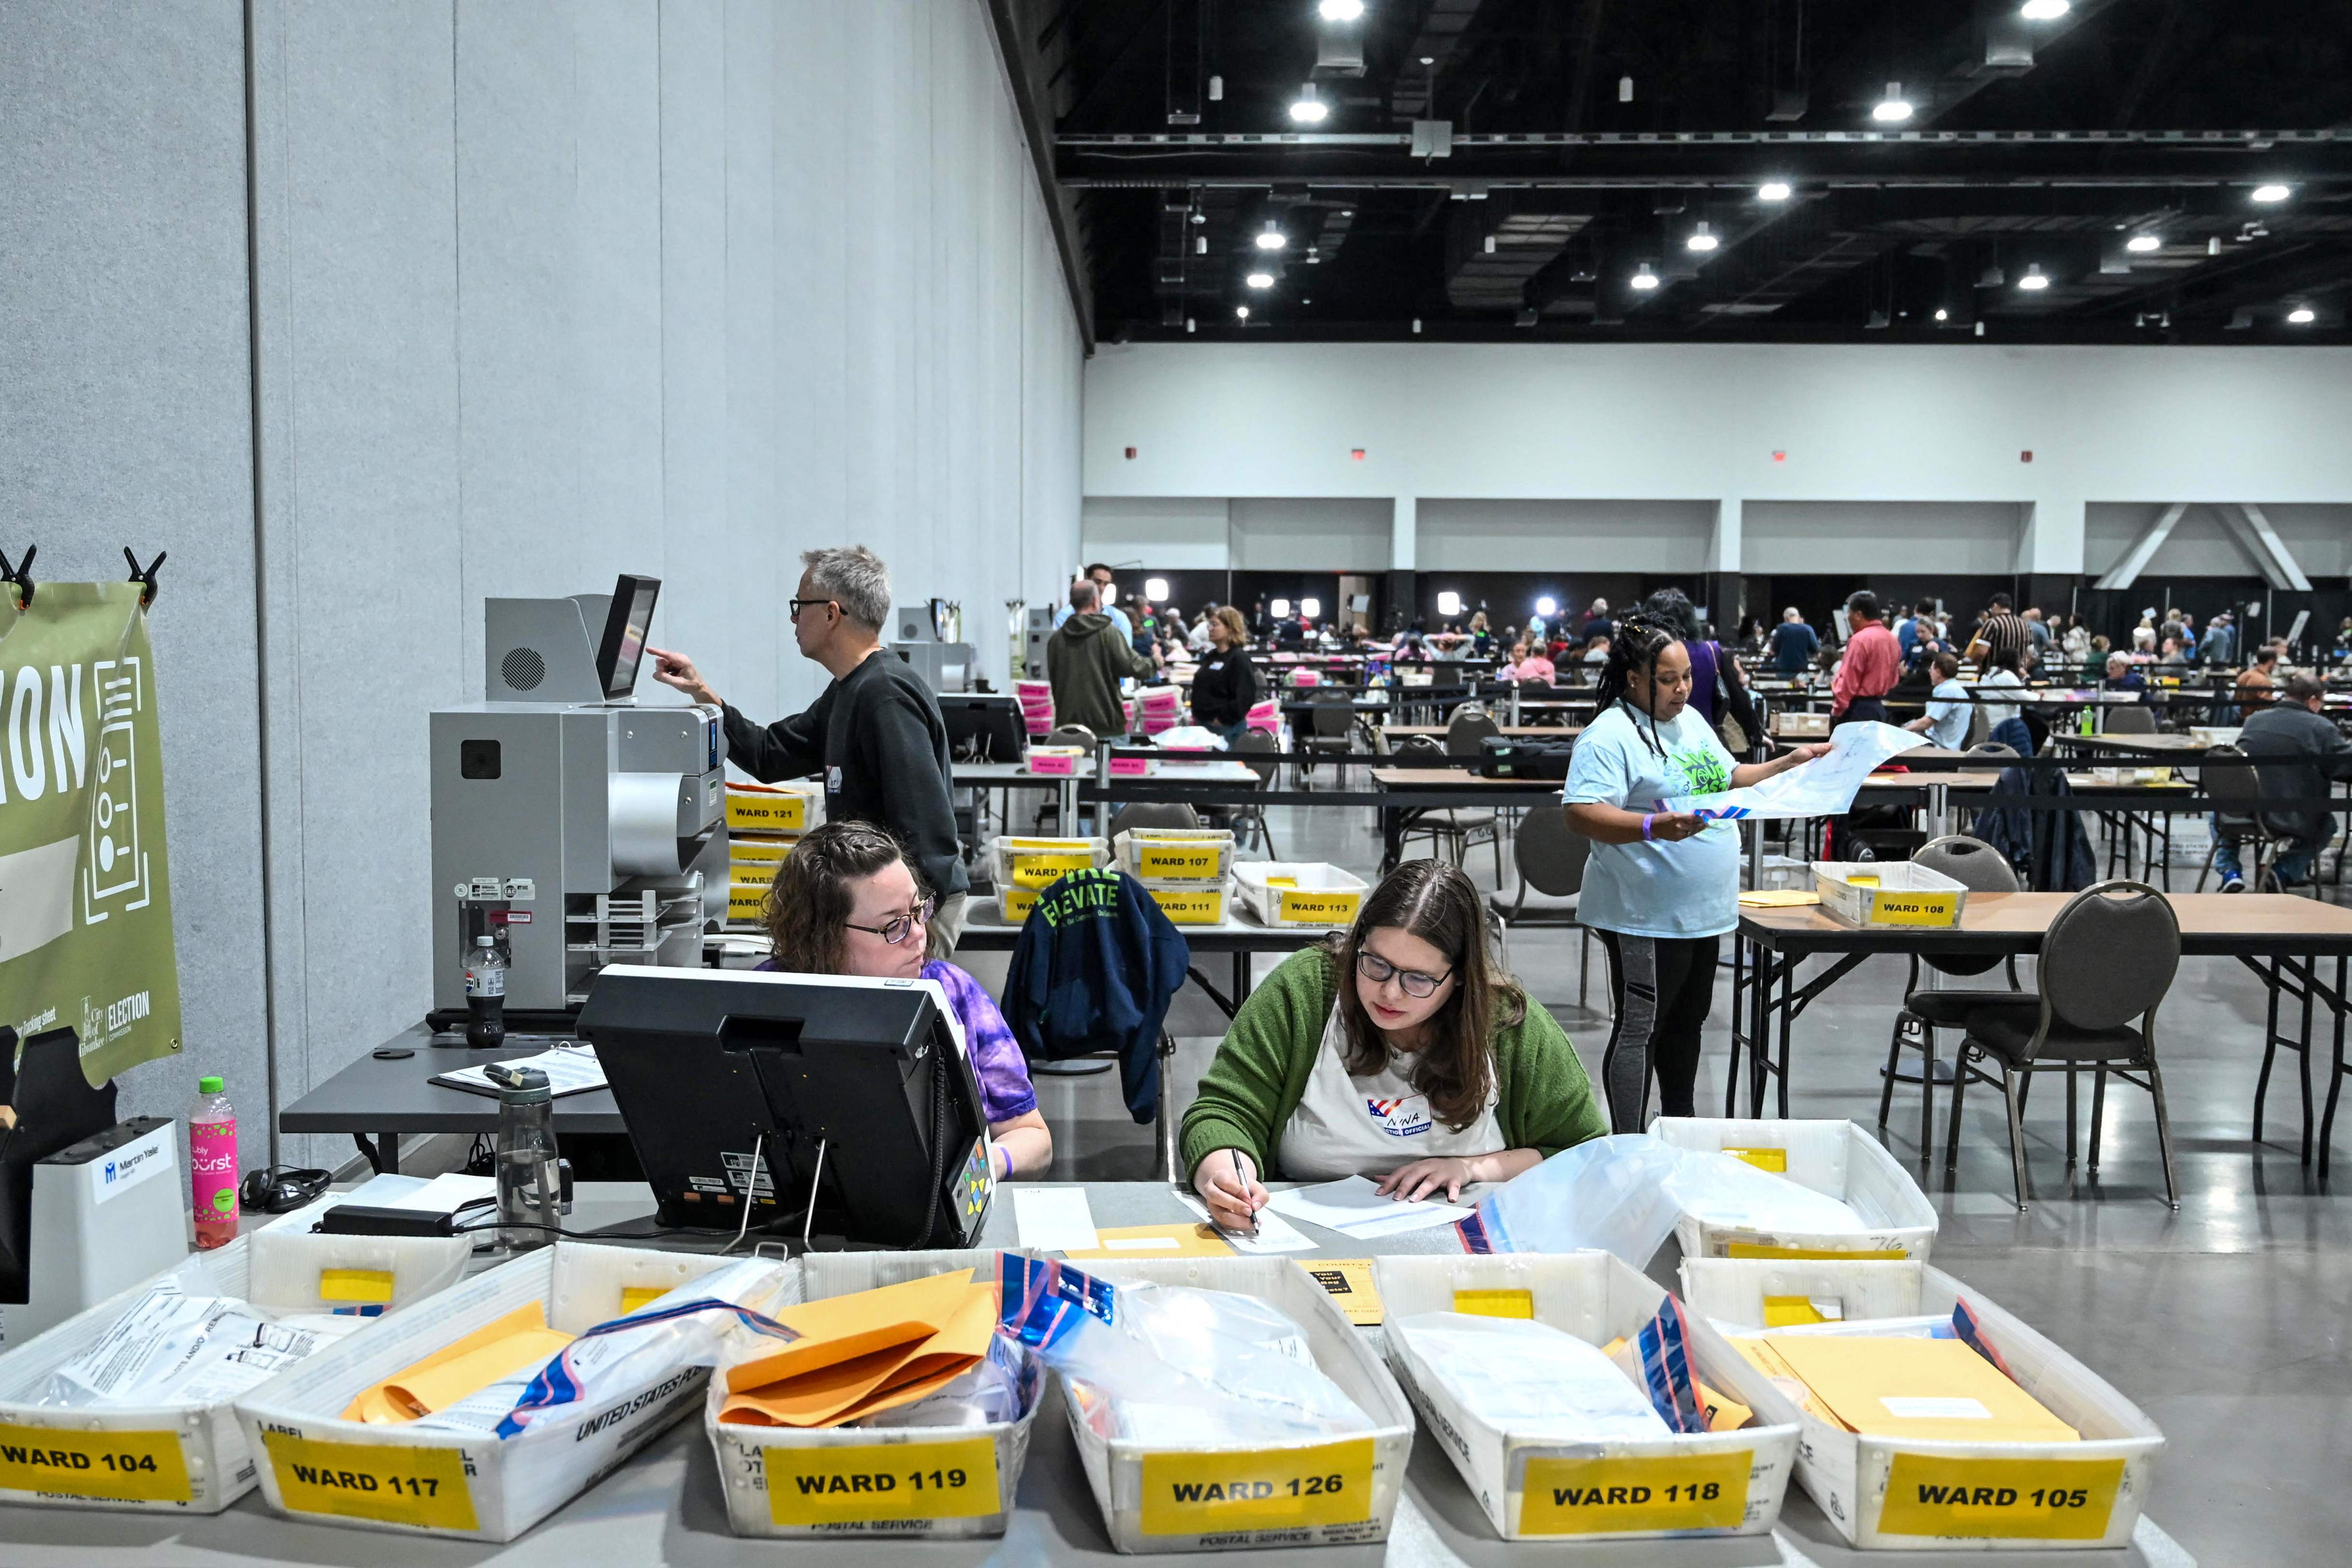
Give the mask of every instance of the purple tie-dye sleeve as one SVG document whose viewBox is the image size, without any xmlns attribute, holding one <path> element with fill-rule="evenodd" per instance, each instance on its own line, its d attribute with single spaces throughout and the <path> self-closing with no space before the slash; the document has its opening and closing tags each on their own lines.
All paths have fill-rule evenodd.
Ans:
<svg viewBox="0 0 2352 1568">
<path fill-rule="evenodd" d="M 924 965 L 922 977 L 939 982 L 961 1023 L 969 1053 L 980 1087 L 985 1118 L 994 1125 L 1035 1110 L 1037 1098 L 1023 1054 L 993 999 L 972 976 L 951 964 L 935 959 Z"/>
</svg>

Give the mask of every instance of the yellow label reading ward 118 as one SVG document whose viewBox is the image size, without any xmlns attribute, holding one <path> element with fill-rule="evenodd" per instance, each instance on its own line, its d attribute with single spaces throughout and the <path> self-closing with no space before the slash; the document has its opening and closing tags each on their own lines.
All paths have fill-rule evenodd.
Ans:
<svg viewBox="0 0 2352 1568">
<path fill-rule="evenodd" d="M 2096 1541 L 2105 1536 L 2126 1463 L 2122 1459 L 1964 1458 L 1897 1452 L 1893 1458 L 1878 1529 L 1888 1534 L 2062 1541 Z"/>
<path fill-rule="evenodd" d="M 1737 1528 L 1744 1520 L 1753 1457 L 1750 1449 L 1673 1457 L 1579 1459 L 1531 1458 L 1526 1462 L 1519 1529 L 1525 1534 L 1559 1535 Z"/>
<path fill-rule="evenodd" d="M 377 1445 L 312 1439 L 265 1429 L 263 1438 L 286 1510 L 457 1531 L 473 1531 L 479 1528 L 460 1448 Z"/>
<path fill-rule="evenodd" d="M 765 1482 L 772 1521 L 785 1527 L 980 1517 L 1003 1511 L 994 1439 L 981 1437 L 938 1443 L 804 1447 L 772 1446 L 763 1448 Z"/>
<path fill-rule="evenodd" d="M 1147 1452 L 1142 1458 L 1142 1533 L 1181 1536 L 1352 1524 L 1372 1517 L 1371 1480 L 1375 1458 L 1375 1441 L 1364 1438 L 1314 1447 L 1242 1452 Z"/>
<path fill-rule="evenodd" d="M 0 1423 L 0 1489 L 113 1501 L 188 1502 L 193 1494 L 177 1436 L 170 1430 L 110 1431 L 69 1430 Z"/>
</svg>

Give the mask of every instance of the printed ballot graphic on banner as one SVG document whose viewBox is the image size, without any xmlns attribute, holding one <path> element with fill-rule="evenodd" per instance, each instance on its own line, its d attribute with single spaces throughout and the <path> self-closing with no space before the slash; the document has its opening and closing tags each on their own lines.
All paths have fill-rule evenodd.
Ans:
<svg viewBox="0 0 2352 1568">
<path fill-rule="evenodd" d="M 1858 789 L 1872 772 L 1900 753 L 1928 744 L 1926 736 L 1891 725 L 1872 722 L 1845 725 L 1832 732 L 1830 753 L 1754 785 L 1717 793 L 1689 795 L 1660 802 L 1658 810 L 1693 813 L 1710 821 L 1779 818 L 1814 818 L 1842 815 L 1850 810 Z"/>
<path fill-rule="evenodd" d="M 0 1020 L 26 1037 L 62 1028 L 75 1031 L 85 1076 L 94 1086 L 135 1064 L 180 1049 L 180 1013 L 163 838 L 163 793 L 152 663 L 140 584 L 43 582 L 26 607 L 0 595 Z"/>
</svg>

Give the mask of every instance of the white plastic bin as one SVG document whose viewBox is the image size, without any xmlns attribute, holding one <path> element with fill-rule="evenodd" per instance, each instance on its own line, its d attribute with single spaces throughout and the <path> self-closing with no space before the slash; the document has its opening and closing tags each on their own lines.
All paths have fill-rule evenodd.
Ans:
<svg viewBox="0 0 2352 1568">
<path fill-rule="evenodd" d="M 1072 871 L 1101 868 L 1109 859 L 1108 841 L 1092 837 L 1045 837 L 998 835 L 990 841 L 990 858 L 993 883 L 1000 890 L 1018 886 L 1036 893 Z"/>
<path fill-rule="evenodd" d="M 1213 883 L 1225 880 L 1232 871 L 1234 838 L 1229 830 L 1153 829 L 1130 831 L 1116 834 L 1113 843 L 1119 869 L 1147 883 Z"/>
<path fill-rule="evenodd" d="M 0 1355 L 0 1503 L 51 1507 L 215 1514 L 253 1488 L 257 1476 L 252 1452 L 228 1400 L 158 1406 L 50 1406 L 35 1404 L 54 1369 L 93 1346 L 147 1292 L 151 1281 L 119 1293 Z M 194 1259 L 216 1294 L 284 1311 L 328 1312 L 381 1293 L 387 1312 L 341 1343 L 362 1344 L 415 1317 L 405 1309 L 457 1283 L 473 1245 L 467 1238 L 382 1238 L 323 1235 L 272 1227 L 250 1233 Z M 311 1365 L 342 1346 L 329 1346 L 311 1359 Z M 327 1270 L 352 1270 L 329 1281 Z"/>
<path fill-rule="evenodd" d="M 1717 1226 L 1686 1214 L 1677 1219 L 1676 1237 L 1685 1258 L 1750 1258 L 1791 1257 L 1817 1251 L 1927 1260 L 1940 1225 L 1937 1211 L 1909 1173 L 1870 1134 L 1852 1121 L 1657 1118 L 1649 1130 L 1663 1141 L 1677 1148 L 1738 1152 L 1752 1164 L 1849 1205 L 1870 1228 L 1858 1233 L 1829 1233 Z"/>
<path fill-rule="evenodd" d="M 1813 862 L 1814 884 L 1825 912 L 1846 925 L 1865 927 L 1954 927 L 1959 925 L 1969 891 L 1963 883 L 1928 867 L 1906 861 L 1862 862 Z"/>
<path fill-rule="evenodd" d="M 1774 1528 L 1793 1469 L 1799 1431 L 1793 1408 L 1784 1401 L 1776 1419 L 1759 1407 L 1757 1423 L 1731 1432 L 1577 1440 L 1517 1436 L 1485 1422 L 1452 1400 L 1440 1380 L 1391 1334 L 1388 1336 L 1389 1364 L 1500 1536 L 1507 1540 L 1585 1541 L 1763 1534 Z M 1581 1251 L 1564 1254 L 1480 1257 L 1389 1256 L 1374 1260 L 1374 1274 L 1387 1320 L 1457 1309 L 1456 1292 L 1526 1292 L 1531 1318 L 1599 1346 L 1641 1332 L 1666 1297 L 1661 1288 L 1605 1251 Z M 1737 1353 L 1693 1312 L 1688 1347 L 1698 1380 L 1726 1393 Z"/>
<path fill-rule="evenodd" d="M 1328 862 L 1244 862 L 1234 864 L 1234 879 L 1244 906 L 1261 923 L 1272 926 L 1320 927 L 1348 926 L 1353 925 L 1370 886 L 1360 878 Z"/>
<path fill-rule="evenodd" d="M 1802 1429 L 1797 1479 L 1849 1542 L 1859 1548 L 1900 1550 L 2121 1548 L 2130 1542 L 2147 1495 L 2163 1435 L 2137 1406 L 2063 1350 L 1978 1291 L 1940 1270 L 1912 1261 L 1692 1260 L 1682 1264 L 1683 1296 L 1691 1308 L 1733 1331 L 1763 1327 L 1765 1296 L 1835 1297 L 1842 1301 L 1844 1322 L 1783 1333 L 1870 1334 L 1872 1319 L 1947 1314 L 1964 1297 L 2021 1387 L 2082 1435 L 2079 1443 L 1958 1443 L 1860 1435 L 1797 1410 Z M 1727 1369 L 1725 1392 L 1743 1400 L 1780 1396 L 1770 1381 L 1742 1358 Z"/>
</svg>

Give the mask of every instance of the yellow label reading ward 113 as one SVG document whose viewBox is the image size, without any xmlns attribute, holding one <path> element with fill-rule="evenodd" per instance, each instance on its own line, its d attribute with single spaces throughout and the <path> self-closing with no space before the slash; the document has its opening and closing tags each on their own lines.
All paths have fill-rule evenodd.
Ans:
<svg viewBox="0 0 2352 1568">
<path fill-rule="evenodd" d="M 1236 1452 L 1147 1452 L 1142 1458 L 1142 1531 L 1144 1534 L 1182 1536 L 1358 1523 L 1371 1517 L 1375 1441 L 1366 1438 L 1306 1448 Z"/>
<path fill-rule="evenodd" d="M 1550 1535 L 1736 1528 L 1745 1518 L 1752 1450 L 1673 1457 L 1579 1459 L 1529 1458 L 1525 1467 L 1520 1522 L 1521 1533 Z"/>
<path fill-rule="evenodd" d="M 765 1482 L 772 1522 L 784 1527 L 979 1517 L 1003 1512 L 994 1439 L 980 1437 L 939 1443 L 839 1446 L 818 1448 L 774 1446 L 764 1448 Z"/>
<path fill-rule="evenodd" d="M 170 1430 L 111 1431 L 68 1430 L 0 1423 L 0 1489 L 118 1501 L 188 1502 L 192 1493 L 177 1435 Z"/>
<path fill-rule="evenodd" d="M 1879 1530 L 1888 1534 L 2091 1542 L 2105 1536 L 2125 1469 L 2124 1458 L 2080 1460 L 2026 1458 L 1962 1458 L 1898 1452 L 1893 1457 Z"/>
<path fill-rule="evenodd" d="M 265 1430 L 263 1437 L 286 1510 L 467 1532 L 479 1528 L 460 1448 L 401 1447 L 311 1439 Z"/>
</svg>

